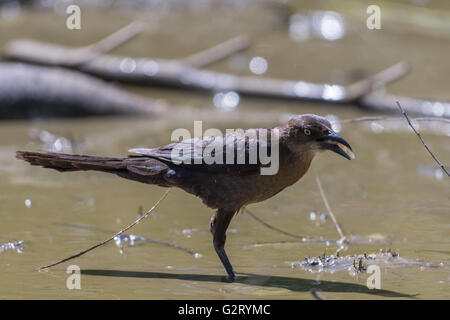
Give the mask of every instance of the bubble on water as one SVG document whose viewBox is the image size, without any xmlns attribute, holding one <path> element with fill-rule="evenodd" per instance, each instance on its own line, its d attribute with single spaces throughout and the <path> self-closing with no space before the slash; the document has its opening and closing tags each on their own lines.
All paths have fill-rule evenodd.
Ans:
<svg viewBox="0 0 450 320">
<path fill-rule="evenodd" d="M 312 221 L 316 220 L 316 214 L 314 211 L 310 213 L 310 220 Z"/>
<path fill-rule="evenodd" d="M 202 257 L 202 254 L 198 253 L 195 253 L 194 256 L 195 259 L 198 259 Z"/>
<path fill-rule="evenodd" d="M 31 208 L 32 206 L 32 201 L 30 199 L 26 199 L 25 201 L 25 205 L 27 208 Z"/>
</svg>

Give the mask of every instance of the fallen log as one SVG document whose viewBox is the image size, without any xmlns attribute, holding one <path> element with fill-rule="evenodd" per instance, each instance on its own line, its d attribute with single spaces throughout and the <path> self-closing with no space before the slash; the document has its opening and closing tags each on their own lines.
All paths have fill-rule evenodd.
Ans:
<svg viewBox="0 0 450 320">
<path fill-rule="evenodd" d="M 79 72 L 61 68 L 36 66 L 18 63 L 0 63 L 0 119 L 17 119 L 43 117 L 75 117 L 99 115 L 140 114 L 157 115 L 165 110 L 164 104 L 157 101 L 152 101 L 127 92 L 101 80 Z"/>
<path fill-rule="evenodd" d="M 70 66 L 81 71 L 107 80 L 146 85 L 162 85 L 213 92 L 234 91 L 241 94 L 265 97 L 310 100 L 339 103 L 358 103 L 363 96 L 381 87 L 406 75 L 409 70 L 407 63 L 400 62 L 374 75 L 346 86 L 332 84 L 271 78 L 256 76 L 240 76 L 200 69 L 233 53 L 247 48 L 249 44 L 248 38 L 242 36 L 230 40 L 184 59 L 167 60 L 163 59 L 135 58 L 109 55 L 100 55 L 84 63 Z M 15 40 L 8 43 L 4 51 L 4 56 L 9 59 L 40 64 L 48 64 L 53 65 L 58 61 L 57 65 L 68 66 L 67 62 L 61 62 L 62 58 L 55 57 L 55 52 L 63 52 L 71 57 L 70 50 L 77 50 L 66 47 L 29 40 Z M 392 108 L 392 112 L 396 111 L 395 104 Z"/>
<path fill-rule="evenodd" d="M 429 117 L 450 118 L 450 103 L 446 102 L 420 99 L 408 97 L 389 95 L 382 93 L 373 92 L 362 97 L 361 100 L 361 105 L 368 109 L 380 112 L 392 112 L 393 106 L 396 106 L 396 102 L 400 101 L 403 108 L 409 113 Z"/>
</svg>

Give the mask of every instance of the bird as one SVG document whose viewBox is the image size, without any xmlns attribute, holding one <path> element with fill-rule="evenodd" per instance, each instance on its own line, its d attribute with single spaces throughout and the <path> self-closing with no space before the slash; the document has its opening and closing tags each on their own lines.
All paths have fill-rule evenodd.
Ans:
<svg viewBox="0 0 450 320">
<path fill-rule="evenodd" d="M 227 274 L 224 281 L 233 282 L 236 278 L 235 272 L 225 251 L 226 231 L 234 215 L 248 205 L 269 199 L 298 181 L 308 170 L 315 155 L 323 151 L 330 150 L 350 160 L 355 157 L 350 145 L 332 129 L 331 123 L 325 118 L 314 114 L 295 115 L 282 125 L 278 126 L 229 132 L 221 136 L 204 136 L 174 142 L 160 147 L 148 149 L 142 148 L 129 150 L 130 156 L 123 158 L 92 156 L 45 152 L 17 151 L 16 157 L 38 166 L 55 169 L 62 172 L 93 170 L 116 174 L 123 178 L 167 188 L 177 187 L 200 198 L 206 206 L 214 210 L 209 226 L 213 241 L 213 246 Z M 265 150 L 270 157 L 270 165 L 275 164 L 277 169 L 265 174 L 263 169 L 269 169 L 269 164 L 260 151 Z"/>
</svg>

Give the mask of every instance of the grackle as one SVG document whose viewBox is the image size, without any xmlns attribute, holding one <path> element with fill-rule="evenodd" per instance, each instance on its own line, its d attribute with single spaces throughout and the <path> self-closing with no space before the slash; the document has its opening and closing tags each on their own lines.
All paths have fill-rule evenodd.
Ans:
<svg viewBox="0 0 450 320">
<path fill-rule="evenodd" d="M 330 122 L 322 117 L 307 114 L 293 117 L 282 126 L 262 129 L 250 129 L 254 135 L 245 135 L 250 130 L 231 133 L 221 136 L 196 138 L 172 143 L 158 148 L 148 149 L 133 149 L 129 152 L 134 154 L 126 158 L 120 158 L 18 151 L 16 157 L 32 164 L 63 171 L 96 170 L 115 174 L 124 178 L 165 187 L 178 187 L 201 198 L 205 205 L 217 210 L 210 220 L 210 228 L 213 238 L 213 246 L 226 270 L 228 282 L 235 279 L 233 268 L 225 252 L 226 231 L 233 216 L 244 206 L 270 198 L 297 181 L 306 173 L 314 156 L 321 151 L 330 150 L 339 154 L 350 160 L 355 158 L 350 145 L 332 130 Z M 267 163 L 263 164 L 259 152 L 254 158 L 251 153 L 265 147 L 272 158 L 277 157 L 277 171 L 273 174 L 262 174 L 262 168 L 267 167 Z M 208 155 L 224 161 L 206 161 L 204 151 L 210 146 L 215 150 Z M 228 150 L 232 150 L 231 156 L 225 160 Z M 217 147 L 219 140 L 223 145 Z M 239 150 L 242 157 L 238 159 Z"/>
</svg>

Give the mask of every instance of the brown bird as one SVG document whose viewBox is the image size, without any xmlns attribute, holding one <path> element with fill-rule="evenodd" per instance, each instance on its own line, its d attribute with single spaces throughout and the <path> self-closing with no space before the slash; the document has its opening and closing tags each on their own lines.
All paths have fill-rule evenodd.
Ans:
<svg viewBox="0 0 450 320">
<path fill-rule="evenodd" d="M 354 158 L 350 145 L 332 130 L 330 122 L 324 118 L 314 115 L 300 115 L 294 117 L 286 123 L 278 127 L 244 130 L 220 136 L 197 138 L 177 142 L 153 149 L 133 149 L 129 151 L 135 154 L 125 158 L 119 158 L 19 151 L 16 157 L 32 164 L 63 171 L 94 170 L 112 173 L 124 178 L 165 187 L 178 187 L 199 197 L 209 207 L 217 210 L 210 220 L 210 228 L 213 238 L 213 246 L 226 270 L 228 282 L 235 279 L 233 268 L 225 252 L 226 231 L 234 214 L 244 206 L 270 198 L 297 181 L 306 173 L 314 156 L 321 151 L 330 150 L 350 159 Z M 263 159 L 259 151 L 265 149 L 270 157 L 270 163 Z M 268 169 L 272 163 L 277 171 L 263 174 L 263 168 Z M 212 157 L 217 161 L 213 162 L 206 157 Z"/>
</svg>

